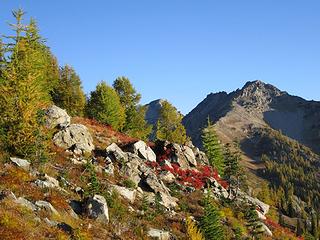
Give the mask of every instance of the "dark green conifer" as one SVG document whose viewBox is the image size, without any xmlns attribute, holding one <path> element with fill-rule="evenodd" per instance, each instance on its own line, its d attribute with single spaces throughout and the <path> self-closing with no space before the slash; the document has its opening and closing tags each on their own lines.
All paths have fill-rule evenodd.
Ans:
<svg viewBox="0 0 320 240">
<path fill-rule="evenodd" d="M 224 158 L 222 148 L 213 125 L 211 123 L 209 119 L 208 118 L 207 126 L 203 129 L 202 134 L 202 142 L 204 150 L 208 158 L 211 165 L 217 169 L 218 169 L 219 173 L 219 174 L 223 175 L 224 169 Z"/>
</svg>

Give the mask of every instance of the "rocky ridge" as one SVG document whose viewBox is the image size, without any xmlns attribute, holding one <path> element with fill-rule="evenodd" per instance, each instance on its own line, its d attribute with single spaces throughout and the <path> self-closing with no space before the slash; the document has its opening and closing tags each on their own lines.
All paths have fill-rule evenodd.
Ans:
<svg viewBox="0 0 320 240">
<path fill-rule="evenodd" d="M 188 135 L 191 136 L 193 141 L 196 146 L 201 146 L 201 129 L 205 126 L 208 116 L 216 125 L 217 131 L 220 133 L 221 137 L 227 141 L 232 141 L 237 138 L 239 140 L 248 137 L 253 128 L 270 128 L 281 131 L 285 135 L 311 148 L 316 152 L 320 152 L 319 146 L 320 140 L 319 134 L 320 106 L 319 102 L 305 100 L 299 97 L 293 96 L 276 88 L 276 87 L 258 80 L 246 83 L 244 87 L 228 94 L 224 92 L 213 94 L 211 93 L 188 114 L 184 117 L 183 122 L 186 128 Z"/>
</svg>

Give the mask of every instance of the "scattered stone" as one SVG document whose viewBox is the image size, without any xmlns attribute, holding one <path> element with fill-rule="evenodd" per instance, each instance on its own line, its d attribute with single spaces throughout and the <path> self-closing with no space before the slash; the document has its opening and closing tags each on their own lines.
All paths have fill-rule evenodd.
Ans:
<svg viewBox="0 0 320 240">
<path fill-rule="evenodd" d="M 71 160 L 71 162 L 76 165 L 84 165 L 88 163 L 87 160 L 84 159 L 80 157 L 73 157 L 69 159 Z"/>
<path fill-rule="evenodd" d="M 78 154 L 89 153 L 94 149 L 93 140 L 90 133 L 87 128 L 87 127 L 81 124 L 71 124 L 71 125 L 55 134 L 53 138 L 53 140 L 54 144 L 64 149 L 71 149 L 74 153 Z"/>
<path fill-rule="evenodd" d="M 183 146 L 183 152 L 185 157 L 189 163 L 195 167 L 197 166 L 197 163 L 195 155 L 193 151 L 190 147 L 186 146 Z"/>
<path fill-rule="evenodd" d="M 76 193 L 82 198 L 84 194 L 84 190 L 80 187 L 77 187 L 74 189 L 75 193 Z"/>
<path fill-rule="evenodd" d="M 161 200 L 161 204 L 168 209 L 175 208 L 178 204 L 176 203 L 180 200 L 176 198 L 171 196 L 170 194 L 165 194 L 167 193 L 160 192 Z"/>
<path fill-rule="evenodd" d="M 37 210 L 37 206 L 31 202 L 26 199 L 22 197 L 20 197 L 15 200 L 14 201 L 15 203 L 20 205 L 32 211 L 36 211 Z"/>
<path fill-rule="evenodd" d="M 170 238 L 170 234 L 169 232 L 157 229 L 155 229 L 151 228 L 148 232 L 148 236 L 157 240 L 169 240 Z"/>
<path fill-rule="evenodd" d="M 141 171 L 140 167 L 145 165 L 144 164 L 137 156 L 133 154 L 129 154 L 128 157 L 129 155 L 128 161 L 122 166 L 121 171 L 123 174 L 125 176 L 132 181 L 137 185 L 138 185 L 141 180 L 140 174 L 141 176 Z"/>
<path fill-rule="evenodd" d="M 263 215 L 260 211 L 256 210 L 258 217 L 260 220 L 266 220 L 267 219 L 266 216 Z"/>
<path fill-rule="evenodd" d="M 144 142 L 140 140 L 140 141 L 137 142 L 133 144 L 133 152 L 143 159 L 153 162 L 157 161 L 156 160 L 156 155 L 150 147 Z"/>
<path fill-rule="evenodd" d="M 4 190 L 0 191 L 0 201 L 1 201 L 5 199 L 15 200 L 17 199 L 15 195 L 12 191 L 8 190 Z"/>
<path fill-rule="evenodd" d="M 176 179 L 174 175 L 169 171 L 162 171 L 159 175 L 159 179 L 166 183 L 170 184 L 171 183 L 175 182 Z"/>
<path fill-rule="evenodd" d="M 245 199 L 250 203 L 258 207 L 260 212 L 264 215 L 265 215 L 269 212 L 270 206 L 268 204 L 264 203 L 258 199 L 256 198 L 251 197 L 247 195 L 244 195 Z"/>
<path fill-rule="evenodd" d="M 264 234 L 270 237 L 274 236 L 273 235 L 272 231 L 263 223 L 261 223 L 262 225 L 263 231 L 264 229 Z"/>
<path fill-rule="evenodd" d="M 60 188 L 59 183 L 59 181 L 52 177 L 47 175 L 48 174 L 42 174 L 41 176 L 40 174 L 40 179 L 37 179 L 35 182 L 36 185 L 41 188 Z"/>
<path fill-rule="evenodd" d="M 92 197 L 88 198 L 85 204 L 85 211 L 88 216 L 89 217 L 97 220 L 103 223 L 107 223 L 109 222 L 109 218 L 108 209 L 107 203 L 104 197 L 99 195 L 95 195 Z"/>
<path fill-rule="evenodd" d="M 113 143 L 107 147 L 106 150 L 107 153 L 109 157 L 115 161 L 120 162 L 127 162 L 128 160 L 128 158 L 126 154 L 120 149 L 116 143 Z"/>
<path fill-rule="evenodd" d="M 46 116 L 47 116 L 46 121 L 46 125 L 50 128 L 64 128 L 69 126 L 71 121 L 71 118 L 64 109 L 62 109 L 54 105 L 47 109 Z"/>
<path fill-rule="evenodd" d="M 144 182 L 156 193 L 158 192 L 168 194 L 166 195 L 170 195 L 170 190 L 164 185 L 162 181 L 159 181 L 157 177 L 154 173 L 150 173 L 146 178 Z"/>
<path fill-rule="evenodd" d="M 113 163 L 109 163 L 109 165 L 108 163 L 104 169 L 104 172 L 109 175 L 112 176 L 114 175 L 114 171 L 115 167 L 114 167 Z"/>
<path fill-rule="evenodd" d="M 124 198 L 132 203 L 134 203 L 134 202 L 136 198 L 137 191 L 135 190 L 131 190 L 127 188 L 116 185 L 111 185 L 111 187 L 115 190 Z"/>
<path fill-rule="evenodd" d="M 171 162 L 177 163 L 180 167 L 180 168 L 184 169 L 188 169 L 190 167 L 188 161 L 185 156 L 181 147 L 181 146 L 175 143 L 171 144 L 169 144 L 169 146 L 171 145 L 174 152 L 174 156 L 171 156 Z"/>
<path fill-rule="evenodd" d="M 27 171 L 31 170 L 30 169 L 30 162 L 24 159 L 14 157 L 10 157 L 11 162 L 12 162 L 17 166 Z"/>
<path fill-rule="evenodd" d="M 49 213 L 56 215 L 59 215 L 58 211 L 51 205 L 51 203 L 45 201 L 39 200 L 40 201 L 36 201 L 35 204 L 38 207 L 44 209 Z"/>
<path fill-rule="evenodd" d="M 45 218 L 43 219 L 45 223 L 51 227 L 55 227 L 59 224 L 57 223 L 59 222 L 51 220 L 47 218 Z"/>
</svg>

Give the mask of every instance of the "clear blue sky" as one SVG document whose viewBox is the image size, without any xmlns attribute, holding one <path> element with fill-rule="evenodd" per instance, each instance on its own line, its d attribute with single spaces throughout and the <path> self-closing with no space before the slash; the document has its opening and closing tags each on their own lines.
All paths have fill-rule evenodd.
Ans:
<svg viewBox="0 0 320 240">
<path fill-rule="evenodd" d="M 110 85 L 116 77 L 122 75 L 129 77 L 138 91 L 142 93 L 142 104 L 158 98 L 166 98 L 185 114 L 198 104 L 208 93 L 225 90 L 230 91 L 241 87 L 246 81 L 259 79 L 275 85 L 281 89 L 308 99 L 320 100 L 320 0 L 232 0 L 226 1 L 204 0 L 163 0 L 159 1 L 145 0 L 80 0 L 55 0 L 51 1 L 37 0 L 0 0 L 0 34 L 8 33 L 7 21 L 12 21 L 11 10 L 21 7 L 28 13 L 27 17 L 34 17 L 38 22 L 42 34 L 62 65 L 67 63 L 73 66 L 81 77 L 86 92 L 92 91 L 99 80 L 106 80 Z"/>
</svg>

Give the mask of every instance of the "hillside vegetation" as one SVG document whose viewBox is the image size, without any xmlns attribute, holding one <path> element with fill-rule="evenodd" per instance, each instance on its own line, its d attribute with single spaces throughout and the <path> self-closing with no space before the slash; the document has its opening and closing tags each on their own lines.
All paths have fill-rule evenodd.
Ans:
<svg viewBox="0 0 320 240">
<path fill-rule="evenodd" d="M 145 120 L 147 108 L 139 103 L 141 97 L 127 77 L 119 77 L 111 84 L 101 81 L 86 99 L 80 78 L 72 67 L 68 65 L 61 67 L 41 36 L 34 19 L 25 24 L 23 10 L 12 12 L 16 22 L 10 25 L 14 31 L 12 36 L 1 39 L 0 50 L 0 240 L 19 239 L 154 239 L 162 240 L 177 239 L 212 239 L 217 240 L 240 239 L 313 239 L 318 237 L 319 222 L 317 212 L 318 190 L 316 169 L 320 160 L 309 149 L 276 133 L 259 131 L 252 135 L 250 141 L 256 148 L 256 153 L 266 165 L 266 170 L 260 174 L 269 179 L 272 185 L 264 185 L 256 192 L 248 183 L 245 169 L 240 165 L 243 161 L 242 142 L 231 139 L 223 144 L 219 138 L 220 129 L 206 118 L 206 123 L 197 133 L 203 145 L 202 151 L 191 142 L 182 123 L 182 116 L 170 102 L 163 101 L 153 127 Z"/>
</svg>

